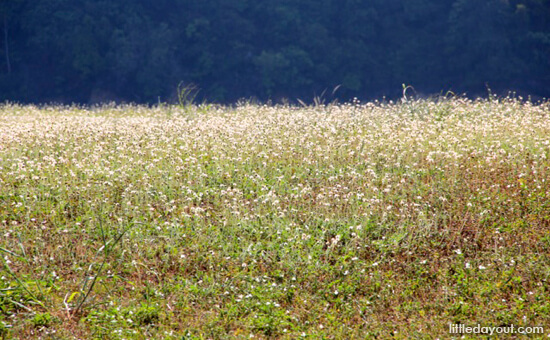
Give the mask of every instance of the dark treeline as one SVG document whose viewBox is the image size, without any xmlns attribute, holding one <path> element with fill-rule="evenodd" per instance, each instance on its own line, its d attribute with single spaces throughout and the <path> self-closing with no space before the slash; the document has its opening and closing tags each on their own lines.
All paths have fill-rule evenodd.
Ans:
<svg viewBox="0 0 550 340">
<path fill-rule="evenodd" d="M 335 95 L 344 100 L 354 97 L 367 99 L 397 96 L 405 84 L 414 86 L 417 92 L 427 95 L 450 92 L 485 95 L 488 87 L 495 92 L 515 91 L 540 97 L 550 97 L 550 0 L 212 0 L 0 0 L 1 39 L 0 78 L 0 100 L 27 102 L 73 102 L 86 103 L 111 100 L 152 103 L 175 100 L 178 84 L 200 87 L 200 99 L 229 103 L 240 98 L 310 100 L 326 91 L 325 97 L 330 101 L 332 89 L 340 85 Z"/>
</svg>

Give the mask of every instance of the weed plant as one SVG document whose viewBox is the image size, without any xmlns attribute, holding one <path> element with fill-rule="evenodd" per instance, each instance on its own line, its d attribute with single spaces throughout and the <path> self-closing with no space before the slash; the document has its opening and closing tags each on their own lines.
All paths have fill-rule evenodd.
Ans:
<svg viewBox="0 0 550 340">
<path fill-rule="evenodd" d="M 296 107 L 242 104 L 234 108 L 195 105 L 183 96 L 179 106 L 34 107 L 6 104 L 0 108 L 0 254 L 0 338 L 211 339 L 238 338 L 336 339 L 353 338 L 449 338 L 449 324 L 537 326 L 550 326 L 550 105 L 507 98 L 474 101 L 462 98 L 375 103 L 354 103 Z"/>
</svg>

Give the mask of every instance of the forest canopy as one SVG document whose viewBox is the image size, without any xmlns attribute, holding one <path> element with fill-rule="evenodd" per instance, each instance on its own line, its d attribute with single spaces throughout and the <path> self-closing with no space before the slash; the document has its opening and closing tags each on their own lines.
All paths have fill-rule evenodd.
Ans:
<svg viewBox="0 0 550 340">
<path fill-rule="evenodd" d="M 226 103 L 243 98 L 262 100 L 301 99 L 309 102 L 315 95 L 346 100 L 355 97 L 366 99 L 397 96 L 402 92 L 402 84 L 412 85 L 418 93 L 429 95 L 451 92 L 473 96 L 486 94 L 488 88 L 497 93 L 514 91 L 523 96 L 550 97 L 550 0 L 230 0 L 31 0 L 0 0 L 1 39 L 0 78 L 0 101 L 32 102 L 91 103 L 111 100 L 144 103 L 177 100 L 177 86 L 193 86 L 200 90 L 198 99 Z"/>
</svg>

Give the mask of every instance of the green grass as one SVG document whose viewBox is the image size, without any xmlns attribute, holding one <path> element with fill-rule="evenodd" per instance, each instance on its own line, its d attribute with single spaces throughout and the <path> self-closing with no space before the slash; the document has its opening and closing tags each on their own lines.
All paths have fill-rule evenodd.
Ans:
<svg viewBox="0 0 550 340">
<path fill-rule="evenodd" d="M 336 105 L 305 107 L 242 105 L 235 108 L 210 106 L 161 106 L 153 108 L 130 106 L 85 108 L 3 105 L 0 109 L 0 252 L 3 263 L 0 269 L 0 338 L 204 339 L 245 338 L 331 339 L 354 338 L 450 338 L 449 323 L 492 326 L 546 326 L 550 332 L 550 104 L 493 98 L 475 101 L 460 99 Z"/>
</svg>

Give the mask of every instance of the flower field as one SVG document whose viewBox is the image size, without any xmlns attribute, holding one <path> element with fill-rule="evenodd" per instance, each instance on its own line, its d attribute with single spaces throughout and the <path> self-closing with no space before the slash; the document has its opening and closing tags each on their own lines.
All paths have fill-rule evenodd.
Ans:
<svg viewBox="0 0 550 340">
<path fill-rule="evenodd" d="M 477 100 L 451 99 L 298 107 L 243 104 L 235 107 L 199 106 L 186 107 L 170 106 L 37 107 L 5 104 L 0 111 L 0 338 L 202 339 L 248 338 L 327 339 L 362 338 L 449 338 L 449 324 L 547 326 L 550 335 L 550 104 L 527 102 L 509 98 Z"/>
</svg>

